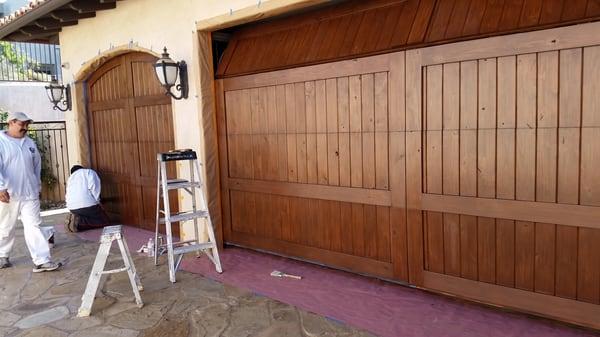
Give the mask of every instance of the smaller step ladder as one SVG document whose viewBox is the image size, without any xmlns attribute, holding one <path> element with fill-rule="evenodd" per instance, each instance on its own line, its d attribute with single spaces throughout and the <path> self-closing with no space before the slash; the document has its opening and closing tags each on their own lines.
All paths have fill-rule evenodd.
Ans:
<svg viewBox="0 0 600 337">
<path fill-rule="evenodd" d="M 157 154 L 158 167 L 157 188 L 157 207 L 154 251 L 155 265 L 158 265 L 158 257 L 166 252 L 168 258 L 169 278 L 172 283 L 176 282 L 175 274 L 178 269 L 184 254 L 190 252 L 204 252 L 214 264 L 217 272 L 222 272 L 214 231 L 207 205 L 204 196 L 199 164 L 197 158 L 196 152 L 189 150 L 178 150 Z M 182 189 L 192 196 L 192 210 L 171 214 L 168 191 Z M 173 242 L 172 229 L 172 222 L 194 221 L 194 238 L 189 240 Z M 187 161 L 189 165 L 190 180 L 178 179 L 168 179 L 166 163 L 172 161 Z M 209 242 L 200 242 L 198 235 L 198 219 L 206 219 Z M 166 243 L 162 245 L 162 239 L 159 235 L 159 226 L 165 224 Z M 164 209 L 161 209 L 161 196 Z M 199 201 L 199 209 L 197 205 L 197 197 Z"/>
<path fill-rule="evenodd" d="M 135 297 L 136 305 L 141 308 L 143 304 L 139 291 L 144 290 L 137 273 L 126 242 L 122 232 L 122 225 L 104 227 L 100 240 L 100 246 L 87 283 L 86 289 L 82 298 L 82 303 L 78 311 L 78 317 L 85 317 L 90 316 L 92 306 L 99 284 L 102 275 L 127 271 Z M 116 239 L 122 256 L 125 267 L 106 271 L 104 269 L 112 244 Z"/>
</svg>

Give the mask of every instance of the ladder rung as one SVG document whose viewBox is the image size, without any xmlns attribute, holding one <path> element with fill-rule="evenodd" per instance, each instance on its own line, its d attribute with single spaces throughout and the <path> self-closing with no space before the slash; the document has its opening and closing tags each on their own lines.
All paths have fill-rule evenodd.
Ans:
<svg viewBox="0 0 600 337">
<path fill-rule="evenodd" d="M 167 218 L 168 218 L 170 222 L 180 222 L 189 220 L 197 218 L 207 218 L 209 214 L 208 215 L 208 211 L 195 211 L 197 212 L 189 211 L 191 212 L 187 212 L 172 214 L 164 218 L 160 218 L 159 221 L 161 224 L 165 223 Z"/>
<path fill-rule="evenodd" d="M 170 190 L 186 188 L 194 187 L 198 188 L 202 186 L 201 185 L 200 182 L 192 182 L 182 179 L 174 179 L 170 180 L 167 180 L 167 189 Z"/>
<path fill-rule="evenodd" d="M 104 271 L 103 271 L 99 274 L 111 274 L 120 272 L 127 271 L 130 269 L 126 267 L 124 267 L 122 268 L 115 269 Z"/>
<path fill-rule="evenodd" d="M 203 243 L 186 246 L 175 248 L 174 247 L 173 252 L 175 255 L 184 254 L 190 252 L 214 248 L 215 246 L 213 243 L 209 242 L 205 243 Z"/>
</svg>

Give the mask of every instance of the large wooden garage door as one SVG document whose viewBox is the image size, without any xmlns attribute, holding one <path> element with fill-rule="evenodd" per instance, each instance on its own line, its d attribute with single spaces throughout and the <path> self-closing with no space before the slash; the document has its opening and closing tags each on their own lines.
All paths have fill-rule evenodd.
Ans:
<svg viewBox="0 0 600 337">
<path fill-rule="evenodd" d="M 389 93 L 403 91 L 399 87 L 403 81 L 403 58 L 396 58 L 400 63 L 393 63 L 389 54 L 363 59 L 219 80 L 219 128 L 223 191 L 225 241 L 306 259 L 354 271 L 390 278 L 408 280 L 406 251 L 404 210 L 390 207 L 394 203 L 404 204 L 403 137 L 401 133 L 403 118 L 390 112 L 398 105 L 398 96 Z"/>
<path fill-rule="evenodd" d="M 115 221 L 154 230 L 156 193 L 156 153 L 174 148 L 173 121 L 171 110 L 171 99 L 164 92 L 154 74 L 153 65 L 157 58 L 150 55 L 139 53 L 130 53 L 112 59 L 97 70 L 91 77 L 88 82 L 90 136 L 93 168 L 99 172 L 102 180 L 102 193 L 103 203 Z M 175 166 L 170 166 L 170 174 L 174 173 Z M 171 203 L 177 205 L 174 197 Z"/>
<path fill-rule="evenodd" d="M 592 24 L 415 50 L 406 52 L 407 94 L 406 122 L 408 227 L 410 247 L 411 281 L 424 287 L 488 302 L 540 313 L 600 328 L 600 170 L 600 36 L 596 35 L 600 25 Z"/>
</svg>

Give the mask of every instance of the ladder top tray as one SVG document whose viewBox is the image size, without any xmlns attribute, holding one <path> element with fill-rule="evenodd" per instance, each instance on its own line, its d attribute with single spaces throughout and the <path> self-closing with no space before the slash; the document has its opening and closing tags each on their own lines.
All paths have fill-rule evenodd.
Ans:
<svg viewBox="0 0 600 337">
<path fill-rule="evenodd" d="M 171 151 L 157 154 L 157 160 L 160 161 L 165 162 L 169 161 L 188 160 L 196 160 L 197 158 L 196 152 L 192 150 L 173 150 L 175 151 Z"/>
</svg>

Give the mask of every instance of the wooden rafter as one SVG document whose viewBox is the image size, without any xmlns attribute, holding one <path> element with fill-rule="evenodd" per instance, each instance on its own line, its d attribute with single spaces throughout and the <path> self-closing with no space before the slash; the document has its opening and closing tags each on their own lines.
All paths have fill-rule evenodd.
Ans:
<svg viewBox="0 0 600 337">
<path fill-rule="evenodd" d="M 95 17 L 95 12 L 87 13 L 78 13 L 78 12 L 71 9 L 60 9 L 50 13 L 50 16 L 62 22 L 66 22 L 73 21 L 80 19 L 89 18 Z"/>
<path fill-rule="evenodd" d="M 95 12 L 95 11 L 112 9 L 116 8 L 116 2 L 105 3 L 101 3 L 96 0 L 92 1 L 88 0 L 77 0 L 69 4 L 68 7 L 80 13 L 84 13 Z"/>
<path fill-rule="evenodd" d="M 66 26 L 72 26 L 77 24 L 78 22 L 77 20 L 69 21 L 61 21 L 51 17 L 47 17 L 45 18 L 41 18 L 35 21 L 34 24 L 39 27 L 46 29 L 53 29 L 60 28 Z"/>
</svg>

